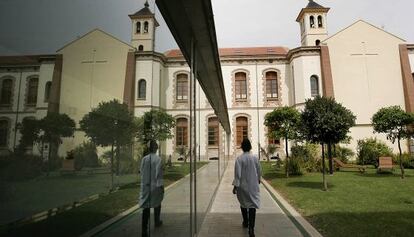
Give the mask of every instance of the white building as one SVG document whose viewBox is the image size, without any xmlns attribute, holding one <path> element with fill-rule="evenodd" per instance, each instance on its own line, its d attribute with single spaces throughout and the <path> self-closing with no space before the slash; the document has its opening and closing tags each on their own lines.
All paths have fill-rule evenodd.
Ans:
<svg viewBox="0 0 414 237">
<path fill-rule="evenodd" d="M 371 117 L 380 108 L 397 104 L 409 112 L 414 112 L 414 45 L 407 44 L 404 40 L 366 22 L 361 20 L 333 35 L 329 35 L 327 29 L 329 9 L 311 1 L 300 12 L 296 20 L 300 24 L 302 45 L 293 49 L 279 47 L 223 48 L 219 51 L 232 132 L 231 150 L 236 152 L 243 137 L 249 137 L 257 154 L 259 145 L 264 148 L 270 143 L 280 144 L 279 153 L 284 154 L 283 141 L 272 141 L 266 138 L 267 128 L 263 125 L 265 114 L 280 106 L 291 106 L 301 109 L 306 100 L 318 95 L 333 97 L 357 115 L 357 125 L 351 129 L 351 142 L 348 146 L 355 151 L 357 140 L 374 136 L 386 142 L 396 150 L 396 146 L 389 143 L 384 135 L 372 133 Z M 18 124 L 25 118 L 41 118 L 49 111 L 65 113 L 78 122 L 84 115 L 101 102 L 116 98 L 127 103 L 137 117 L 152 108 L 162 108 L 175 117 L 177 124 L 173 139 L 162 143 L 162 153 L 176 157 L 176 146 L 189 145 L 189 67 L 179 50 L 172 50 L 162 53 L 153 51 L 158 23 L 147 4 L 143 9 L 129 16 L 132 22 L 132 38 L 130 43 L 125 43 L 98 29 L 92 31 L 60 49 L 53 55 L 0 57 L 0 147 L 4 150 L 13 150 L 19 139 Z M 198 116 L 197 133 L 201 159 L 217 157 L 218 150 L 225 148 L 221 144 L 225 136 L 202 90 L 198 87 L 197 110 Z M 80 130 L 73 139 L 66 139 L 60 149 L 62 155 L 86 139 Z M 404 151 L 410 151 L 410 146 L 407 140 Z"/>
</svg>

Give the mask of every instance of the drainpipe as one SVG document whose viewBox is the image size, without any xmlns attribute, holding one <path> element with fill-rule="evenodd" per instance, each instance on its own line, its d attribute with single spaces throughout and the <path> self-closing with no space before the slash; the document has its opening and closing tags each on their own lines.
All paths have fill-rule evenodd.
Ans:
<svg viewBox="0 0 414 237">
<path fill-rule="evenodd" d="M 21 90 L 22 78 L 22 74 L 23 72 L 21 68 L 20 74 L 19 83 L 17 99 L 17 105 L 15 121 L 14 132 L 14 139 L 13 150 L 16 151 L 17 138 L 18 122 L 20 106 L 20 100 Z"/>
<path fill-rule="evenodd" d="M 259 98 L 258 91 L 259 93 L 258 74 L 258 62 L 256 59 L 255 63 L 256 81 L 256 101 L 257 121 L 258 140 L 258 155 L 259 161 L 261 160 L 261 156 L 260 147 L 261 149 L 260 142 L 260 125 L 259 108 Z"/>
</svg>

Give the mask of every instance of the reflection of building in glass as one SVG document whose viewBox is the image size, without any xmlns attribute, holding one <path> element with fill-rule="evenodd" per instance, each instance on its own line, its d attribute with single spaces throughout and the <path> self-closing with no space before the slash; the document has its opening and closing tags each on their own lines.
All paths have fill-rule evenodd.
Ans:
<svg viewBox="0 0 414 237">
<path fill-rule="evenodd" d="M 283 140 L 267 139 L 267 129 L 263 124 L 265 115 L 277 106 L 293 106 L 302 109 L 305 101 L 319 95 L 332 96 L 357 115 L 357 126 L 351 130 L 351 148 L 355 149 L 357 139 L 375 136 L 386 141 L 384 136 L 372 133 L 370 118 L 379 108 L 396 104 L 413 112 L 413 91 L 405 90 L 407 83 L 413 83 L 412 76 L 414 68 L 414 45 L 406 45 L 404 41 L 364 21 L 359 21 L 329 38 L 326 25 L 328 9 L 311 0 L 308 6 L 302 9 L 297 18 L 301 28 L 301 47 L 293 49 L 277 47 L 223 48 L 219 51 L 232 131 L 231 149 L 236 150 L 244 136 L 251 137 L 254 153 L 258 151 L 258 143 L 262 147 L 272 144 L 279 146 L 279 153 L 283 154 Z M 173 139 L 161 143 L 160 150 L 177 158 L 176 146 L 188 146 L 190 121 L 189 114 L 190 90 L 190 71 L 180 50 L 172 50 L 162 53 L 154 51 L 155 28 L 159 25 L 154 15 L 147 6 L 130 16 L 132 23 L 132 43 L 125 43 L 98 29 L 92 31 L 60 49 L 53 55 L 0 57 L 0 145 L 3 151 L 13 149 L 21 138 L 15 127 L 26 117 L 42 118 L 49 111 L 56 111 L 67 114 L 78 122 L 84 115 L 101 102 L 116 98 L 127 103 L 137 117 L 152 108 L 162 108 L 175 117 L 177 125 Z M 202 159 L 216 157 L 224 134 L 205 95 L 200 89 L 197 104 L 199 116 L 197 123 L 198 142 Z M 77 132 L 74 139 L 65 139 L 59 154 L 63 154 L 85 140 L 83 132 Z"/>
</svg>

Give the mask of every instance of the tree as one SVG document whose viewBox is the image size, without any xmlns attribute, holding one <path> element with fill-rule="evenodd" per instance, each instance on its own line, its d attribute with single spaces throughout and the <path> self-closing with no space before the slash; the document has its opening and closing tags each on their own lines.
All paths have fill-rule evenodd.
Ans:
<svg viewBox="0 0 414 237">
<path fill-rule="evenodd" d="M 333 170 L 331 145 L 338 143 L 346 139 L 349 132 L 350 128 L 354 126 L 356 117 L 352 112 L 337 102 L 332 98 L 318 96 L 312 100 L 306 100 L 305 108 L 302 114 L 303 133 L 306 139 L 310 142 L 320 144 L 322 145 L 323 182 L 324 184 L 324 189 L 327 190 L 327 184 L 325 176 L 325 163 L 324 144 L 328 144 L 328 153 L 329 163 L 331 174 Z"/>
<path fill-rule="evenodd" d="M 112 184 L 113 186 L 114 154 L 116 153 L 117 165 L 116 170 L 117 176 L 119 173 L 119 163 L 120 147 L 124 145 L 131 144 L 135 133 L 136 133 L 136 126 L 134 122 L 134 117 L 126 104 L 122 104 L 117 100 L 115 99 L 111 101 L 100 103 L 97 108 L 92 109 L 92 111 L 85 115 L 80 122 L 80 127 L 95 144 L 104 147 L 111 146 L 111 168 Z M 116 147 L 116 152 L 113 151 Z"/>
<path fill-rule="evenodd" d="M 149 140 L 163 141 L 172 138 L 172 130 L 175 126 L 175 121 L 173 117 L 165 112 L 165 111 L 153 109 L 153 110 L 147 112 L 141 117 L 137 119 L 137 138 L 142 144 L 146 144 Z"/>
<path fill-rule="evenodd" d="M 32 146 L 37 141 L 38 141 L 40 129 L 39 126 L 39 120 L 38 120 L 34 118 L 26 118 L 28 117 L 24 118 L 21 124 L 20 130 L 21 136 L 18 147 L 17 146 L 17 151 L 21 153 L 24 153 L 27 147 Z"/>
<path fill-rule="evenodd" d="M 405 176 L 404 172 L 404 168 L 402 162 L 402 158 L 401 139 L 405 139 L 411 137 L 413 133 L 410 131 L 410 127 L 414 122 L 414 114 L 408 113 L 403 110 L 400 106 L 390 106 L 392 107 L 381 108 L 378 112 L 373 115 L 372 119 L 372 123 L 374 128 L 374 132 L 381 133 L 385 133 L 387 137 L 393 144 L 397 141 L 398 146 L 399 150 L 399 163 L 401 171 L 401 177 L 403 180 Z"/>
<path fill-rule="evenodd" d="M 49 174 L 50 166 L 50 157 L 55 158 L 57 154 L 59 146 L 62 142 L 61 137 L 72 137 L 76 128 L 76 124 L 75 121 L 65 114 L 53 113 L 48 113 L 46 117 L 42 118 L 41 120 L 31 119 L 23 119 L 21 131 L 22 137 L 20 141 L 19 150 L 23 150 L 26 146 L 33 145 L 34 142 L 37 142 L 41 144 L 41 150 L 43 156 L 43 151 L 44 143 L 49 143 L 49 152 L 48 167 L 47 171 Z"/>
<path fill-rule="evenodd" d="M 42 145 L 42 150 L 45 142 L 49 143 L 49 157 L 57 157 L 58 147 L 62 142 L 61 137 L 73 137 L 76 127 L 75 121 L 65 114 L 53 113 L 48 113 L 46 117 L 45 117 L 39 121 L 40 135 L 39 139 Z M 50 165 L 50 159 L 48 159 L 48 168 Z"/>
<path fill-rule="evenodd" d="M 289 177 L 289 164 L 288 166 L 289 161 L 288 140 L 291 139 L 297 139 L 299 136 L 298 130 L 300 122 L 300 113 L 296 109 L 291 107 L 285 106 L 286 107 L 277 108 L 273 111 L 265 116 L 265 126 L 267 126 L 269 130 L 268 134 L 269 138 L 276 139 L 283 138 L 285 139 L 286 159 L 286 177 Z"/>
</svg>

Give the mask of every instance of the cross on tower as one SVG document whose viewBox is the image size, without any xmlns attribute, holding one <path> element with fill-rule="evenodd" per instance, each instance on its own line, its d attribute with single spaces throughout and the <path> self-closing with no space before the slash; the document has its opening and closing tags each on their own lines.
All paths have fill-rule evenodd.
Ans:
<svg viewBox="0 0 414 237">
<path fill-rule="evenodd" d="M 366 42 L 362 41 L 364 42 L 361 42 L 362 46 L 362 53 L 354 53 L 350 55 L 353 57 L 360 57 L 364 59 L 364 65 L 365 73 L 368 89 L 367 94 L 368 92 L 368 97 L 370 94 L 370 90 L 369 75 L 368 58 L 377 56 L 380 54 L 373 52 L 368 52 Z"/>
<path fill-rule="evenodd" d="M 96 49 L 93 49 L 92 56 L 90 60 L 85 60 L 81 62 L 81 64 L 86 65 L 91 65 L 91 74 L 89 84 L 90 82 L 90 93 L 89 97 L 90 101 L 90 107 L 92 110 L 93 104 L 93 90 L 94 84 L 93 86 L 94 79 L 95 65 L 102 65 L 107 63 L 108 61 L 105 59 L 101 59 L 97 60 L 96 57 Z"/>
</svg>

